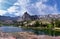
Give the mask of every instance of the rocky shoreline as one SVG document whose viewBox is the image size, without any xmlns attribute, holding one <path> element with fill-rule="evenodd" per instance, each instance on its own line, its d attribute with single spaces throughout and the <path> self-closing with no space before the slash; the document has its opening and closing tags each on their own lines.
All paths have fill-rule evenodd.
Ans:
<svg viewBox="0 0 60 39">
<path fill-rule="evenodd" d="M 51 37 L 53 36 L 43 35 L 35 35 L 34 33 L 30 32 L 20 32 L 10 33 L 0 32 L 0 39 L 60 39 L 60 36 L 59 36 L 54 37 L 56 36 Z"/>
</svg>

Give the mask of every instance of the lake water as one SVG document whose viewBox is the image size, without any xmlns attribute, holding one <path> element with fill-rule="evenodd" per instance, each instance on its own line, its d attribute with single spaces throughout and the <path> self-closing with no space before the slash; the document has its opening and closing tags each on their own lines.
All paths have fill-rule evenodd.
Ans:
<svg viewBox="0 0 60 39">
<path fill-rule="evenodd" d="M 29 32 L 33 32 L 38 35 L 46 35 L 57 36 L 59 35 L 60 37 L 60 32 L 49 30 L 36 30 L 28 29 L 24 29 L 20 27 L 14 27 L 10 26 L 12 27 L 8 26 L 2 26 L 4 27 L 0 27 L 0 31 L 5 32 L 22 32 L 26 31 Z"/>
<path fill-rule="evenodd" d="M 25 31 L 21 28 L 17 27 L 14 27 L 10 26 L 12 27 L 8 26 L 2 26 L 4 27 L 0 27 L 0 31 L 5 32 L 20 32 Z"/>
<path fill-rule="evenodd" d="M 5 32 L 22 32 L 27 31 L 28 32 L 32 32 L 32 30 L 30 29 L 26 29 L 19 27 L 7 26 L 2 26 L 1 28 L 0 26 L 0 31 Z"/>
</svg>

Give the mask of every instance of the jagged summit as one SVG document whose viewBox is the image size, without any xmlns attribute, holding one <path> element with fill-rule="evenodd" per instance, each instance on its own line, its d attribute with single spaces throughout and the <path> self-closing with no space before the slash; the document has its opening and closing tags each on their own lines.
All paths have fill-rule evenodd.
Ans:
<svg viewBox="0 0 60 39">
<path fill-rule="evenodd" d="M 29 15 L 29 16 L 31 15 L 27 13 L 29 12 L 26 12 L 22 15 Z"/>
<path fill-rule="evenodd" d="M 26 12 L 25 12 L 22 17 L 24 21 L 25 20 L 31 20 L 31 16 Z"/>
<path fill-rule="evenodd" d="M 22 17 L 23 20 L 25 21 L 29 20 L 33 20 L 38 19 L 37 15 L 30 16 L 32 15 L 28 14 L 28 12 L 25 12 Z"/>
</svg>

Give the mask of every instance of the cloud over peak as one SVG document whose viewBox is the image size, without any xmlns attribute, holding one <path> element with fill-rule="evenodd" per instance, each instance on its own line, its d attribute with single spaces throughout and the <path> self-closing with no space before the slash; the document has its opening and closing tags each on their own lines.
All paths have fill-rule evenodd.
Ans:
<svg viewBox="0 0 60 39">
<path fill-rule="evenodd" d="M 18 0 L 13 4 L 14 5 L 8 8 L 5 13 L 6 14 L 7 11 L 9 14 L 14 14 L 15 16 L 22 16 L 24 14 L 24 12 L 26 12 L 27 11 L 29 14 L 31 14 L 31 15 L 44 15 L 44 14 L 59 14 L 60 12 L 58 11 L 58 9 L 57 9 L 57 5 L 54 0 L 50 2 L 50 0 Z M 52 2 L 54 1 L 55 4 L 52 6 L 53 3 Z M 46 3 L 50 2 L 49 4 Z M 1 15 L 3 15 L 2 13 Z M 52 4 L 51 3 L 52 3 Z M 49 4 L 50 4 L 50 5 Z M 51 5 L 51 6 L 50 6 Z M 1 11 L 0 11 L 1 12 Z"/>
</svg>

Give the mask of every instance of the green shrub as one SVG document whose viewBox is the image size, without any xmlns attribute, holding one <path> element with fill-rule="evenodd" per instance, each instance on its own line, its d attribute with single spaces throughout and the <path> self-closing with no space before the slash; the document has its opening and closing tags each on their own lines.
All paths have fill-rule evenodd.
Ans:
<svg viewBox="0 0 60 39">
<path fill-rule="evenodd" d="M 36 21 L 34 25 L 35 27 L 39 27 L 40 25 L 38 21 Z"/>
<path fill-rule="evenodd" d="M 53 25 L 51 24 L 47 24 L 47 28 L 52 29 L 53 27 Z"/>
<path fill-rule="evenodd" d="M 55 23 L 56 27 L 60 27 L 60 20 L 55 20 Z"/>
</svg>

